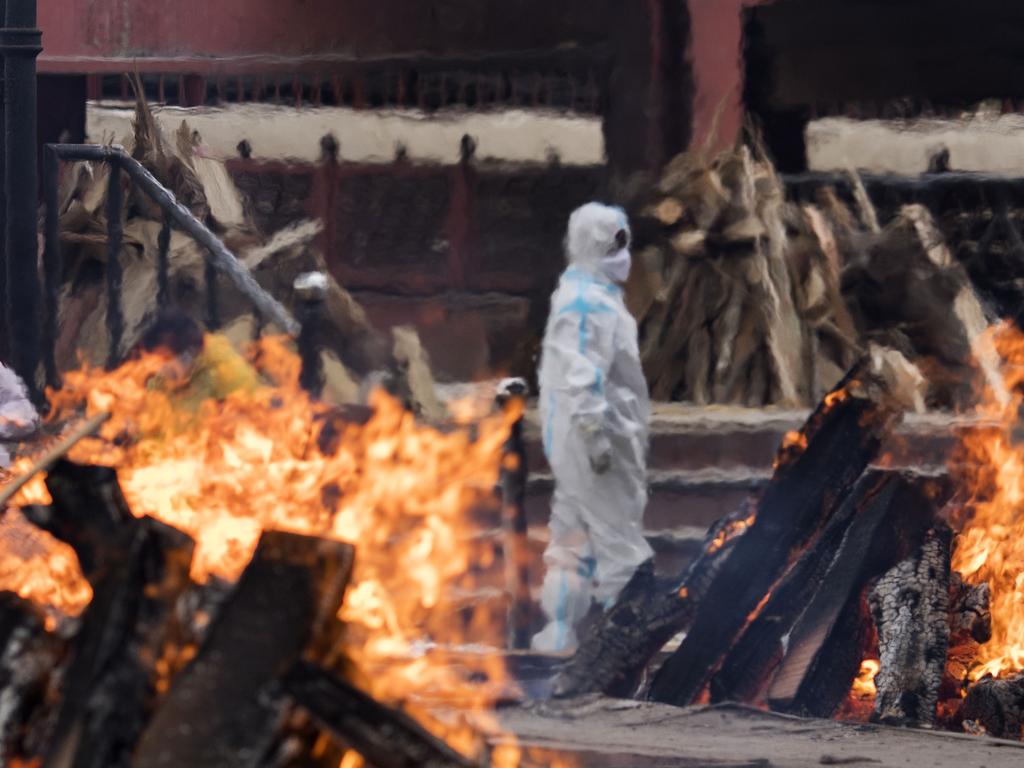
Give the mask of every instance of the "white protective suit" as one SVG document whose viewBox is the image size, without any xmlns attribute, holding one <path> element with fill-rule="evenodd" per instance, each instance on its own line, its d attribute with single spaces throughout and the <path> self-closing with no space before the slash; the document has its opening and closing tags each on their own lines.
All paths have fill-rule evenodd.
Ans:
<svg viewBox="0 0 1024 768">
<path fill-rule="evenodd" d="M 30 401 L 24 384 L 14 371 L 0 364 L 0 467 L 7 468 L 11 462 L 10 454 L 6 443 L 16 441 L 29 435 L 38 428 L 39 420 L 38 413 Z"/>
<path fill-rule="evenodd" d="M 550 540 L 544 556 L 547 569 L 540 601 L 550 623 L 533 638 L 534 649 L 547 652 L 572 650 L 576 644 L 575 626 L 589 612 L 592 600 L 610 606 L 637 567 L 654 553 L 643 536 L 642 520 L 647 500 L 646 465 L 650 410 L 649 396 L 639 357 L 636 323 L 624 304 L 622 289 L 617 284 L 628 276 L 629 225 L 622 210 L 591 202 L 572 214 L 565 245 L 570 263 L 552 297 L 539 374 L 544 449 L 556 480 L 550 527 Z"/>
</svg>

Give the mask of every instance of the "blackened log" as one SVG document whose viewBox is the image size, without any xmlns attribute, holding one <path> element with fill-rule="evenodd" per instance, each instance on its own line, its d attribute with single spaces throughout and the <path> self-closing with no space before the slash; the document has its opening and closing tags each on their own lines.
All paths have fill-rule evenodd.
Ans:
<svg viewBox="0 0 1024 768">
<path fill-rule="evenodd" d="M 980 732 L 979 726 L 988 734 L 999 738 L 1020 739 L 1024 738 L 1024 674 L 1018 674 L 1011 677 L 1002 679 L 984 678 L 976 683 L 969 689 L 960 711 L 965 727 L 972 732 Z"/>
<path fill-rule="evenodd" d="M 0 597 L 0 764 L 7 766 L 14 757 L 26 757 L 25 731 L 36 708 L 42 705 L 48 679 L 60 655 L 61 643 L 46 632 L 44 615 L 29 602 L 10 592 L 1 592 Z"/>
<path fill-rule="evenodd" d="M 474 763 L 431 734 L 405 713 L 384 705 L 330 672 L 307 662 L 299 661 L 284 675 L 283 686 L 285 691 L 338 739 L 359 753 L 376 768 L 467 768 Z"/>
<path fill-rule="evenodd" d="M 888 386 L 871 373 L 871 364 L 862 360 L 824 400 L 791 444 L 807 446 L 799 453 L 781 453 L 776 470 L 759 503 L 753 524 L 740 538 L 696 608 L 695 618 L 683 643 L 658 671 L 650 691 L 651 699 L 675 705 L 689 705 L 698 696 L 740 632 L 786 568 L 794 551 L 800 551 L 832 517 L 865 468 L 878 454 L 882 442 L 900 418 L 901 410 L 889 395 Z"/>
<path fill-rule="evenodd" d="M 129 524 L 134 518 L 118 483 L 116 472 L 111 468 L 79 465 L 62 459 L 50 469 L 45 483 L 52 499 L 50 507 L 33 507 L 25 512 L 30 521 L 71 546 L 77 556 L 84 575 L 91 582 L 90 574 L 100 570 L 106 560 L 120 558 L 131 532 Z"/>
<path fill-rule="evenodd" d="M 712 703 L 729 700 L 747 702 L 760 700 L 764 689 L 785 654 L 784 638 L 789 634 L 797 620 L 820 589 L 855 515 L 862 514 L 865 506 L 875 499 L 880 485 L 885 483 L 885 472 L 872 472 L 861 479 L 811 547 L 789 570 L 772 591 L 767 603 L 743 633 L 724 660 L 718 673 L 712 679 L 710 689 Z"/>
<path fill-rule="evenodd" d="M 581 639 L 579 648 L 556 679 L 553 690 L 555 697 L 570 697 L 597 692 L 616 697 L 629 697 L 636 692 L 645 669 L 661 648 L 676 635 L 687 628 L 697 605 L 730 553 L 738 537 L 750 522 L 754 506 L 749 503 L 713 526 L 706 537 L 700 555 L 675 584 L 660 588 L 655 577 L 653 560 L 648 560 L 639 567 L 610 609 L 596 622 L 588 626 Z"/>
<path fill-rule="evenodd" d="M 324 628 L 334 622 L 351 570 L 354 549 L 347 544 L 276 531 L 263 533 L 253 558 L 224 606 L 215 618 L 194 660 L 178 675 L 140 740 L 133 767 L 186 766 L 193 768 L 247 768 L 257 765 L 274 743 L 286 705 L 274 683 L 312 643 L 317 645 Z"/>
<path fill-rule="evenodd" d="M 154 706 L 162 683 L 159 662 L 166 649 L 176 647 L 182 637 L 175 610 L 178 600 L 191 583 L 188 577 L 195 543 L 187 535 L 150 518 L 125 521 L 104 549 L 100 565 L 88 574 L 93 587 L 93 599 L 82 617 L 82 626 L 74 641 L 72 658 L 65 674 L 60 710 L 44 763 L 45 768 L 128 768 L 132 752 Z"/>
<path fill-rule="evenodd" d="M 952 572 L 950 579 L 949 616 L 950 628 L 950 646 L 957 646 L 971 639 L 977 643 L 984 643 L 991 639 L 992 627 L 990 604 L 990 589 L 988 583 L 972 584 L 965 582 L 959 572 Z"/>
<path fill-rule="evenodd" d="M 819 587 L 789 634 L 785 659 L 776 673 L 768 693 L 769 702 L 773 709 L 806 716 L 831 717 L 846 698 L 864 655 L 870 620 L 863 598 L 868 583 L 919 549 L 935 520 L 936 507 L 932 479 L 892 472 L 877 472 L 867 476 L 861 486 L 863 495 L 855 504 L 860 507 L 848 529 Z"/>
<path fill-rule="evenodd" d="M 873 720 L 891 724 L 930 726 L 935 722 L 937 701 L 945 667 L 949 637 L 949 598 L 951 529 L 944 524 L 933 529 L 919 550 L 881 577 L 868 597 L 879 640 L 880 669 L 875 678 L 877 693 Z"/>
</svg>

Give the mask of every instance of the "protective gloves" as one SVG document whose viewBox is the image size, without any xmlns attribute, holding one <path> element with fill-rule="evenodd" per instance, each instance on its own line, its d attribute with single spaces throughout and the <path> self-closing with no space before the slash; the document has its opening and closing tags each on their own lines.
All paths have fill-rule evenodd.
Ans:
<svg viewBox="0 0 1024 768">
<path fill-rule="evenodd" d="M 583 429 L 584 442 L 586 447 L 590 465 L 595 474 L 603 474 L 610 469 L 612 461 L 612 446 L 608 436 L 602 427 L 594 425 L 585 425 Z"/>
</svg>

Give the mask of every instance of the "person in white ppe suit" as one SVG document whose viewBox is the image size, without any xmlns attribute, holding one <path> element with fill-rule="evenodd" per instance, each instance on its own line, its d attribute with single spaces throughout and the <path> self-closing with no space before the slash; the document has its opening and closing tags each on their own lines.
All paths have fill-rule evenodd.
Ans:
<svg viewBox="0 0 1024 768">
<path fill-rule="evenodd" d="M 13 370 L 0 363 L 0 467 L 7 468 L 11 465 L 10 445 L 32 434 L 39 427 L 39 415 L 29 399 L 24 383 Z"/>
<path fill-rule="evenodd" d="M 547 569 L 540 599 L 549 623 L 532 639 L 535 650 L 547 652 L 570 651 L 577 645 L 576 628 L 595 602 L 608 608 L 640 564 L 654 554 L 643 535 L 642 520 L 647 501 L 646 464 L 650 410 L 649 396 L 639 357 L 636 322 L 627 310 L 620 285 L 627 280 L 631 266 L 629 225 L 623 210 L 591 202 L 575 211 L 570 218 L 565 245 L 569 263 L 553 296 L 543 343 L 539 378 L 544 450 L 555 477 L 549 541 L 544 557 Z"/>
</svg>

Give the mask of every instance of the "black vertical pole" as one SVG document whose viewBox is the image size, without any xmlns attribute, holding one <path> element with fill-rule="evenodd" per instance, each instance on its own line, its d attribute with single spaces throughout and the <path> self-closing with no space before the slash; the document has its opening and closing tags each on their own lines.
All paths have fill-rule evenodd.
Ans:
<svg viewBox="0 0 1024 768">
<path fill-rule="evenodd" d="M 43 178 L 45 210 L 44 281 L 45 287 L 44 296 L 45 300 L 43 330 L 44 366 L 47 386 L 56 389 L 60 387 L 60 381 L 57 370 L 56 357 L 58 315 L 58 294 L 63 268 L 60 249 L 59 228 L 59 182 L 60 162 L 56 151 L 51 145 L 44 147 Z"/>
<path fill-rule="evenodd" d="M 158 239 L 158 306 L 163 307 L 168 306 L 170 299 L 169 266 L 169 254 L 172 231 L 172 221 L 169 215 L 165 214 L 163 224 Z"/>
<path fill-rule="evenodd" d="M 510 648 L 516 650 L 526 649 L 530 647 L 531 607 L 528 542 L 528 521 L 525 508 L 525 497 L 528 471 L 522 416 L 515 421 L 505 446 L 500 475 L 500 488 L 502 499 L 502 515 L 504 534 L 504 557 L 506 576 L 506 586 L 510 599 L 508 626 L 508 642 Z M 504 409 L 524 407 L 529 385 L 523 379 L 508 379 L 501 382 L 497 395 L 497 404 Z"/>
<path fill-rule="evenodd" d="M 0 40 L 0 358 L 9 363 L 11 354 L 10 331 L 7 321 L 7 269 L 6 246 L 6 223 L 7 219 L 6 202 L 6 112 L 5 103 L 6 79 L 5 54 L 2 48 L 2 40 Z M 7 4 L 7 0 L 0 0 L 0 23 L 5 23 Z"/>
<path fill-rule="evenodd" d="M 326 301 L 328 284 L 325 276 L 317 271 L 300 275 L 294 282 L 294 288 L 298 302 L 298 319 L 301 325 L 297 343 L 302 365 L 300 375 L 300 386 L 314 398 L 320 397 L 325 383 L 321 354 L 321 339 L 326 309 Z"/>
<path fill-rule="evenodd" d="M 106 318 L 110 344 L 107 363 L 108 370 L 112 370 L 121 364 L 121 345 L 124 327 L 122 304 L 122 290 L 123 276 L 120 257 L 123 234 L 123 195 L 121 166 L 119 162 L 109 162 L 109 177 L 107 199 L 108 248 L 106 270 L 107 304 L 107 313 Z"/>
<path fill-rule="evenodd" d="M 0 30 L 0 46 L 5 62 L 4 90 L 5 120 L 6 258 L 8 331 L 12 346 L 11 360 L 17 373 L 23 378 L 33 399 L 38 402 L 42 399 L 36 376 L 39 359 L 40 317 L 39 313 L 40 285 L 38 269 L 37 210 L 38 202 L 36 58 L 41 51 L 42 33 L 36 26 L 36 0 L 6 0 L 5 29 Z"/>
</svg>

